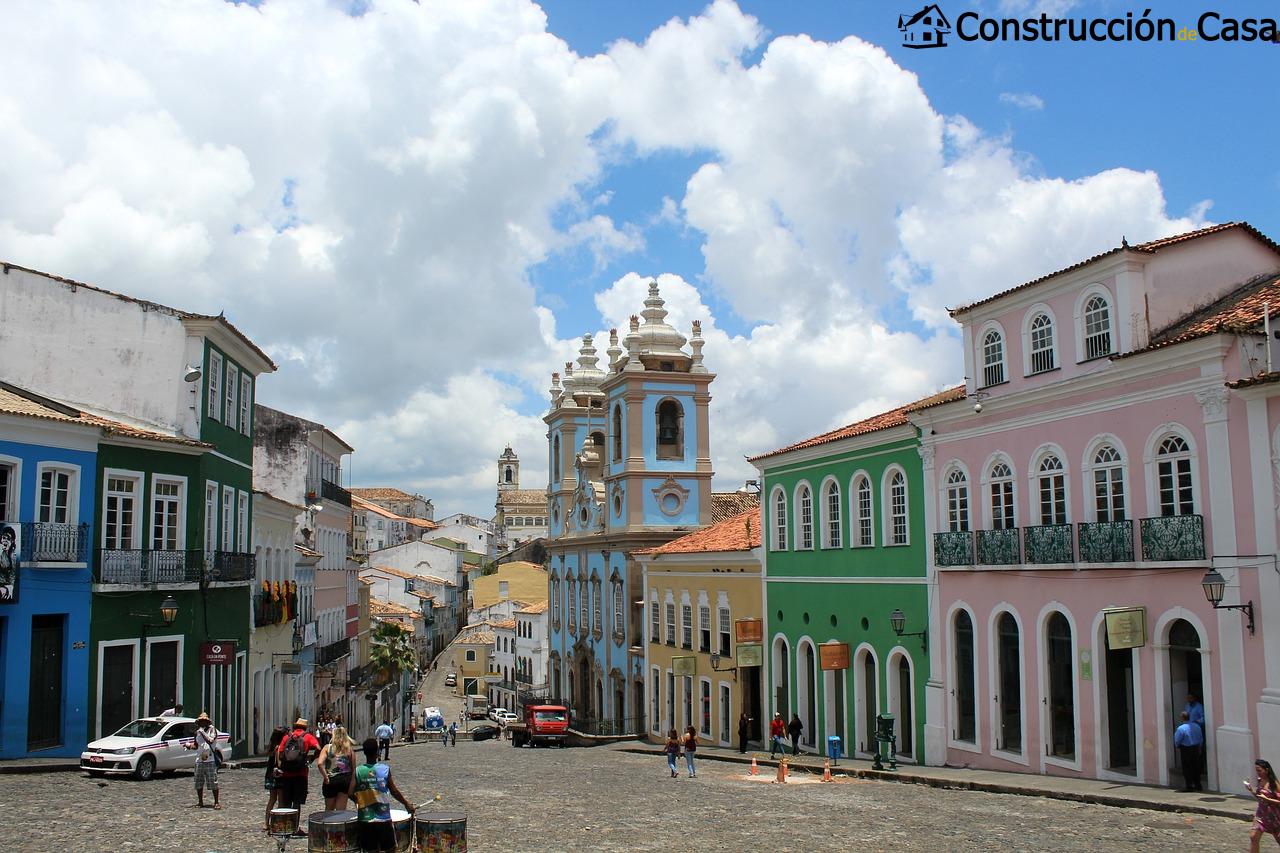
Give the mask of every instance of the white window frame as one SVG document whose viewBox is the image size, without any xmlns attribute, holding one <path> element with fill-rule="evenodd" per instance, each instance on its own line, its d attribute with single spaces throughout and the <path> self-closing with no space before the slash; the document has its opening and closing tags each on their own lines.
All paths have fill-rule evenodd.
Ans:
<svg viewBox="0 0 1280 853">
<path fill-rule="evenodd" d="M 154 550 L 185 550 L 186 540 L 187 478 L 183 476 L 157 474 L 152 476 L 148 496 L 148 522 L 150 547 Z M 157 487 L 161 484 L 178 486 L 177 503 L 175 549 L 168 549 L 157 543 L 155 532 Z"/>
<path fill-rule="evenodd" d="M 222 422 L 222 407 L 223 403 L 222 390 L 222 378 L 224 361 L 220 353 L 211 349 L 209 357 L 209 366 L 207 380 L 207 416 L 216 421 Z"/>
<path fill-rule="evenodd" d="M 0 503 L 0 522 L 9 523 L 15 523 L 19 521 L 19 508 L 21 504 L 21 480 L 22 460 L 16 457 L 0 455 L 0 468 L 8 470 L 7 492 Z"/>
<path fill-rule="evenodd" d="M 46 473 L 67 475 L 67 494 L 66 521 L 57 522 L 50 519 L 51 523 L 59 523 L 75 525 L 79 522 L 79 510 L 81 466 L 69 463 L 49 461 L 37 463 L 35 506 L 36 514 L 34 520 L 39 521 L 42 510 L 43 478 Z"/>
<path fill-rule="evenodd" d="M 717 608 L 717 616 L 718 620 L 715 649 L 720 654 L 725 657 L 731 657 L 734 638 L 730 606 L 719 600 Z"/>
<path fill-rule="evenodd" d="M 1085 362 L 1103 358 L 1116 352 L 1116 337 L 1115 302 L 1108 290 L 1102 284 L 1094 284 L 1083 290 L 1077 300 L 1075 308 L 1075 324 L 1078 362 Z M 1105 330 L 1090 335 L 1088 329 L 1089 314 L 1088 305 L 1095 298 L 1100 298 L 1106 305 L 1106 321 Z M 1107 350 L 1093 355 L 1088 354 L 1090 337 L 1100 337 L 1105 334 L 1107 341 Z"/>
<path fill-rule="evenodd" d="M 238 403 L 239 381 L 239 368 L 229 360 L 226 363 L 224 421 L 225 425 L 233 431 L 238 429 Z"/>
<path fill-rule="evenodd" d="M 1019 519 L 1016 469 L 1010 460 L 1001 454 L 988 460 L 983 472 L 982 483 L 984 505 L 989 521 L 990 529 L 1014 529 L 1018 527 Z M 997 518 L 1004 519 L 1004 513 L 997 514 L 997 506 L 991 489 L 997 483 L 1010 485 L 1007 494 L 1007 503 L 1011 510 L 1012 521 L 1010 525 L 997 526 Z M 1001 464 L 1008 469 L 1008 475 L 995 475 L 994 469 Z M 1002 488 L 1001 509 L 1005 504 L 1004 499 L 1005 495 Z"/>
<path fill-rule="evenodd" d="M 244 491 L 238 491 L 237 516 L 237 530 L 236 535 L 237 549 L 239 553 L 248 553 L 250 549 L 249 544 L 249 536 L 250 498 L 248 493 Z"/>
<path fill-rule="evenodd" d="M 874 505 L 874 490 L 872 479 L 865 470 L 859 470 L 852 476 L 850 489 L 851 501 L 851 527 L 850 548 L 870 548 L 875 546 Z M 859 482 L 865 482 L 867 493 L 865 507 L 859 487 Z"/>
<path fill-rule="evenodd" d="M 797 509 L 795 516 L 796 529 L 795 534 L 795 551 L 810 551 L 814 549 L 814 492 L 808 481 L 803 480 L 795 486 L 795 505 Z"/>
<path fill-rule="evenodd" d="M 710 742 L 714 730 L 715 708 L 715 702 L 717 698 L 717 694 L 709 677 L 701 676 L 699 680 L 699 688 L 697 698 L 698 734 Z"/>
<path fill-rule="evenodd" d="M 953 604 L 947 616 L 948 644 L 946 665 L 949 682 L 952 686 L 947 702 L 952 724 L 947 727 L 948 746 L 980 754 L 982 750 L 983 732 L 981 708 L 982 687 L 980 661 L 978 623 L 974 612 L 968 604 L 962 601 Z M 958 733 L 960 710 L 960 696 L 955 688 L 959 681 L 959 672 L 956 658 L 957 646 L 957 618 L 962 613 L 966 614 L 970 622 L 972 649 L 971 675 L 973 687 L 973 697 L 974 737 L 973 741 L 960 739 Z"/>
<path fill-rule="evenodd" d="M 967 470 L 957 462 L 948 466 L 942 479 L 942 509 L 941 518 L 945 519 L 945 529 L 950 532 L 967 532 L 974 529 L 974 518 L 970 480 Z M 953 482 L 953 478 L 958 476 L 960 480 Z"/>
<path fill-rule="evenodd" d="M 176 675 L 176 688 L 177 696 L 169 697 L 179 703 L 183 703 L 183 675 L 186 634 L 172 634 L 170 635 L 149 636 L 145 638 L 145 648 L 142 653 L 141 658 L 142 669 L 140 674 L 144 683 L 141 698 L 144 703 L 151 693 L 150 687 L 151 667 L 151 650 L 153 644 L 172 642 L 177 642 Z M 146 713 L 150 710 L 143 706 L 142 712 Z"/>
<path fill-rule="evenodd" d="M 225 484 L 222 488 L 221 525 L 220 550 L 226 552 L 232 552 L 234 545 L 235 489 L 231 486 Z"/>
<path fill-rule="evenodd" d="M 252 409 L 252 401 L 254 378 L 245 370 L 241 375 L 239 431 L 246 436 L 251 435 Z"/>
<path fill-rule="evenodd" d="M 884 525 L 883 540 L 886 547 L 900 547 L 910 545 L 910 512 L 908 483 L 905 470 L 895 463 L 886 468 L 882 480 L 882 499 L 884 503 L 882 510 L 882 517 Z M 894 492 L 893 483 L 895 475 L 901 475 L 902 503 L 902 513 L 897 513 L 894 508 Z M 901 519 L 902 535 L 898 536 L 897 523 Z"/>
<path fill-rule="evenodd" d="M 1023 334 L 1024 348 L 1024 372 L 1027 377 L 1049 372 L 1061 366 L 1061 359 L 1059 351 L 1060 341 L 1056 319 L 1050 308 L 1044 304 L 1036 304 L 1026 312 Z M 1033 350 L 1033 339 L 1037 318 L 1044 316 L 1048 324 L 1050 345 L 1047 349 L 1043 348 Z M 1048 351 L 1050 363 L 1037 369 L 1035 367 L 1035 355 Z"/>
<path fill-rule="evenodd" d="M 843 547 L 843 532 L 842 515 L 843 511 L 842 494 L 838 480 L 829 476 L 822 482 L 819 492 L 819 502 L 821 509 L 822 526 L 821 547 L 825 549 L 837 549 Z M 832 512 L 831 497 L 832 489 L 835 497 L 834 516 Z"/>
<path fill-rule="evenodd" d="M 676 624 L 677 611 L 673 593 L 669 589 L 666 593 L 664 601 L 664 640 L 668 646 L 675 646 L 677 637 Z"/>
<path fill-rule="evenodd" d="M 1037 519 L 1038 524 L 1042 526 L 1058 524 L 1072 524 L 1070 506 L 1070 481 L 1065 454 L 1058 445 L 1047 445 L 1039 449 L 1034 455 L 1027 475 L 1030 482 L 1032 509 L 1032 517 Z M 1042 498 L 1042 491 L 1045 486 L 1044 480 L 1061 476 L 1062 484 L 1062 522 L 1045 516 Z M 1051 458 L 1055 458 L 1060 468 L 1042 472 L 1041 467 Z"/>
<path fill-rule="evenodd" d="M 978 368 L 981 372 L 981 388 L 992 387 L 1005 383 L 1009 380 L 1008 359 L 1008 337 L 1000 324 L 993 321 L 983 326 L 976 338 L 977 342 L 977 359 Z M 993 333 L 997 335 L 999 344 L 999 359 L 993 363 L 988 364 L 987 355 L 987 338 Z M 989 381 L 988 367 L 998 370 L 999 374 L 995 381 Z"/>
<path fill-rule="evenodd" d="M 697 635 L 699 652 L 709 654 L 715 651 L 715 644 L 716 634 L 712 620 L 712 611 L 709 600 L 705 591 L 700 591 L 698 596 L 697 609 Z M 705 630 L 707 640 L 706 649 L 702 645 L 702 638 Z"/>
<path fill-rule="evenodd" d="M 1200 491 L 1200 471 L 1198 461 L 1198 448 L 1190 431 L 1178 424 L 1163 424 L 1152 433 L 1148 440 L 1144 456 L 1144 462 L 1147 484 L 1148 517 L 1158 517 L 1162 515 L 1159 475 L 1159 466 L 1162 459 L 1171 458 L 1185 458 L 1189 460 L 1192 505 L 1190 513 L 1181 514 L 1202 514 L 1202 506 Z M 1179 438 L 1186 444 L 1188 449 L 1185 456 L 1163 457 L 1159 455 L 1159 449 L 1165 440 L 1175 436 Z"/>
<path fill-rule="evenodd" d="M 787 551 L 787 503 L 785 491 L 781 486 L 775 486 L 770 494 L 769 509 L 771 537 L 770 550 L 777 551 Z"/>
<path fill-rule="evenodd" d="M 661 613 L 657 591 L 653 590 L 650 597 L 650 641 L 654 643 L 662 643 L 662 636 Z"/>
<path fill-rule="evenodd" d="M 146 496 L 144 492 L 145 480 L 143 472 L 109 468 L 103 470 L 103 493 L 100 511 L 101 524 L 99 540 L 102 548 L 109 549 L 107 542 L 107 518 L 109 498 L 112 493 L 109 486 L 111 479 L 128 480 L 134 482 L 134 489 L 132 493 L 134 518 L 132 524 L 132 535 L 127 543 L 122 546 L 118 539 L 116 545 L 110 548 L 114 550 L 140 550 L 143 533 L 142 528 L 146 505 Z"/>
<path fill-rule="evenodd" d="M 694 649 L 693 640 L 693 605 L 687 592 L 682 592 L 680 606 L 680 647 L 686 650 Z"/>
</svg>

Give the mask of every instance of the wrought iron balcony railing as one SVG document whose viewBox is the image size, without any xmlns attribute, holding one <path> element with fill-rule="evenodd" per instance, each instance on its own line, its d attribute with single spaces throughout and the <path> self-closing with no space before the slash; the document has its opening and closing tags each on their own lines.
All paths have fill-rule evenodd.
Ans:
<svg viewBox="0 0 1280 853">
<path fill-rule="evenodd" d="M 339 659 L 345 656 L 349 653 L 349 638 L 344 638 L 335 642 L 322 646 L 317 650 L 316 657 L 316 664 L 322 666 L 330 664 Z"/>
<path fill-rule="evenodd" d="M 1074 562 L 1071 524 L 1056 524 L 1052 525 L 1031 526 L 1023 529 L 1025 559 L 1028 564 L 1061 564 Z"/>
<path fill-rule="evenodd" d="M 532 684 L 533 680 L 532 675 L 524 673 L 517 672 L 514 677 L 515 682 L 519 684 Z"/>
<path fill-rule="evenodd" d="M 1008 529 L 984 530 L 976 531 L 977 564 L 982 565 L 1016 565 L 1022 563 L 1019 532 L 1018 528 L 1006 528 Z"/>
<path fill-rule="evenodd" d="M 245 581 L 254 579 L 256 571 L 256 556 L 251 553 L 216 551 L 209 573 L 209 581 L 228 582 Z"/>
<path fill-rule="evenodd" d="M 21 527 L 21 546 L 20 561 L 29 563 L 54 562 L 84 563 L 88 561 L 89 547 L 89 525 L 40 522 L 22 522 Z"/>
<path fill-rule="evenodd" d="M 1143 560 L 1154 562 L 1205 560 L 1205 555 L 1203 515 L 1179 515 L 1140 519 L 1140 528 Z"/>
<path fill-rule="evenodd" d="M 367 663 L 349 670 L 347 677 L 347 689 L 352 690 L 359 689 L 367 683 L 373 680 L 379 669 L 371 663 Z"/>
<path fill-rule="evenodd" d="M 284 624 L 296 617 L 297 593 L 288 593 L 273 597 L 270 593 L 258 592 L 254 597 L 254 623 L 256 627 Z"/>
<path fill-rule="evenodd" d="M 1093 563 L 1134 562 L 1133 524 L 1132 519 L 1122 521 L 1092 522 L 1082 522 L 1077 525 L 1077 544 L 1080 563 Z"/>
<path fill-rule="evenodd" d="M 98 562 L 94 569 L 94 582 L 108 584 L 116 583 L 120 584 L 199 583 L 204 576 L 205 552 L 196 550 L 100 549 Z"/>
<path fill-rule="evenodd" d="M 309 500 L 321 498 L 333 501 L 347 507 L 351 507 L 351 494 L 348 490 L 333 482 L 326 479 L 314 478 L 307 478 L 306 484 L 307 496 Z"/>
<path fill-rule="evenodd" d="M 974 534 L 970 531 L 947 531 L 935 533 L 934 545 L 936 566 L 968 566 L 974 564 Z"/>
</svg>

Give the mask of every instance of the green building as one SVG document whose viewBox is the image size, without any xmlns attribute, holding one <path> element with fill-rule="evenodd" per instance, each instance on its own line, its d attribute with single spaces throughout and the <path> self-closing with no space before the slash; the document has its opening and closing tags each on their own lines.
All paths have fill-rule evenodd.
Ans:
<svg viewBox="0 0 1280 853">
<path fill-rule="evenodd" d="M 765 540 L 764 612 L 769 702 L 789 722 L 796 713 L 802 722 L 801 747 L 827 753 L 829 737 L 839 736 L 843 755 L 869 755 L 875 748 L 876 715 L 895 715 L 898 760 L 924 762 L 925 686 L 930 674 L 926 630 L 929 602 L 922 465 L 917 430 L 906 420 L 909 412 L 948 400 L 961 391 L 951 390 L 749 460 L 760 471 Z M 891 615 L 901 611 L 901 628 L 896 630 Z"/>
</svg>

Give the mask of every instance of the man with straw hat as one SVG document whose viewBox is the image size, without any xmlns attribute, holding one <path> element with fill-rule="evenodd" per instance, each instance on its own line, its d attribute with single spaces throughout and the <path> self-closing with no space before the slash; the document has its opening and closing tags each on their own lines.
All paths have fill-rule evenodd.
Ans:
<svg viewBox="0 0 1280 853">
<path fill-rule="evenodd" d="M 216 754 L 218 733 L 206 711 L 201 713 L 196 719 L 196 729 L 194 739 L 185 745 L 187 749 L 194 749 L 197 753 L 196 757 L 194 783 L 200 809 L 204 807 L 204 788 L 208 787 L 213 793 L 214 802 L 213 809 L 220 809 Z"/>
<path fill-rule="evenodd" d="M 308 765 L 316 759 L 321 749 L 318 739 L 308 731 L 309 721 L 303 717 L 295 721 L 293 728 L 281 741 L 277 749 L 276 775 L 279 807 L 301 809 L 307 798 L 308 776 Z M 300 830 L 299 835 L 306 834 Z"/>
</svg>

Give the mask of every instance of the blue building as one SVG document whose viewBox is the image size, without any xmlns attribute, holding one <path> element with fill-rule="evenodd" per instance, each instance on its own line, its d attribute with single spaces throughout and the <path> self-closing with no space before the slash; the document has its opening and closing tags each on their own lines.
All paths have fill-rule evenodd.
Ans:
<svg viewBox="0 0 1280 853">
<path fill-rule="evenodd" d="M 91 664 L 89 646 L 91 581 L 88 552 L 95 513 L 95 482 L 100 424 L 78 411 L 0 381 L 0 759 L 33 756 L 78 756 L 87 741 L 91 701 L 88 694 Z"/>
<path fill-rule="evenodd" d="M 709 387 L 714 378 L 702 364 L 700 323 L 694 321 L 690 340 L 666 323 L 665 306 L 653 281 L 640 318 L 633 315 L 621 349 L 616 330 L 611 333 L 606 368 L 602 370 L 590 335 L 585 336 L 577 364 L 567 363 L 562 386 L 558 373 L 552 377 L 551 408 L 547 415 L 550 482 L 548 491 L 550 636 L 548 684 L 551 695 L 572 707 L 575 729 L 605 733 L 643 733 L 645 706 L 642 570 L 631 553 L 665 543 L 713 521 L 712 469 L 708 430 Z"/>
</svg>

